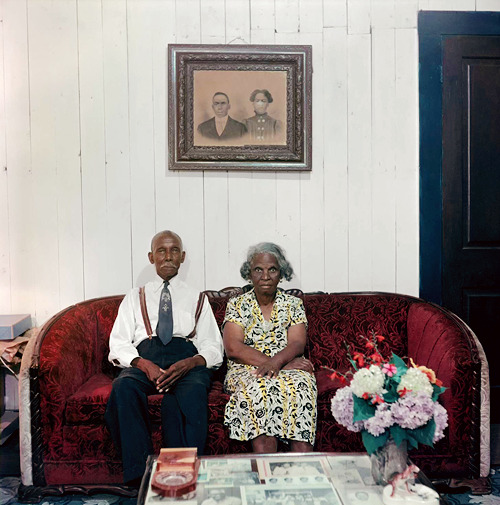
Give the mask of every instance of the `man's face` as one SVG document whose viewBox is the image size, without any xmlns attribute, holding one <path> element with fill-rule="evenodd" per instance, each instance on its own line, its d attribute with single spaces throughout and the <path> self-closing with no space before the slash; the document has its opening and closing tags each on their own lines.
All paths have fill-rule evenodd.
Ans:
<svg viewBox="0 0 500 505">
<path fill-rule="evenodd" d="M 266 111 L 268 107 L 269 103 L 268 99 L 264 93 L 257 93 L 254 100 L 254 109 L 257 114 L 264 114 Z"/>
<path fill-rule="evenodd" d="M 169 280 L 177 274 L 180 266 L 184 261 L 185 257 L 185 253 L 182 249 L 182 243 L 178 237 L 169 233 L 162 234 L 153 239 L 152 250 L 148 255 L 151 264 L 154 264 L 158 275 L 165 280 Z"/>
<path fill-rule="evenodd" d="M 212 106 L 214 112 L 217 117 L 222 118 L 229 114 L 230 105 L 226 95 L 218 94 L 213 97 Z"/>
</svg>

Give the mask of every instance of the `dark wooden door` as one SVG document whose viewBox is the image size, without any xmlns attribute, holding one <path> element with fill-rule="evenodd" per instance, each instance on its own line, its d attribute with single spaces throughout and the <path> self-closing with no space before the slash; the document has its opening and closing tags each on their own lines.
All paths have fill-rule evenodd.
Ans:
<svg viewBox="0 0 500 505">
<path fill-rule="evenodd" d="M 448 36 L 443 43 L 443 81 L 442 224 L 442 303 L 466 321 L 475 332 L 484 347 L 490 366 L 490 381 L 492 389 L 492 422 L 500 422 L 500 399 L 500 366 L 496 365 L 495 349 L 500 338 L 500 36 Z"/>
</svg>

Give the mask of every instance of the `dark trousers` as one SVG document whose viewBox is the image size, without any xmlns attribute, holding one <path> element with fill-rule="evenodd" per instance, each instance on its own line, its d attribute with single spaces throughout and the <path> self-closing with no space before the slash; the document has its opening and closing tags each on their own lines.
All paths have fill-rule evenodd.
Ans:
<svg viewBox="0 0 500 505">
<path fill-rule="evenodd" d="M 131 481 L 143 476 L 147 457 L 154 452 L 151 437 L 151 422 L 148 412 L 148 395 L 159 394 L 156 387 L 140 369 L 130 367 L 122 370 L 119 375 L 113 382 L 112 391 L 106 407 L 105 420 L 115 444 L 121 451 L 123 466 L 124 482 Z M 203 366 L 199 366 L 192 369 L 173 386 L 163 397 L 161 407 L 163 447 L 197 447 L 199 455 L 203 454 L 208 428 L 208 413 L 207 400 L 212 371 Z M 194 356 L 198 352 L 192 343 L 181 338 L 174 338 L 165 346 L 158 337 L 154 337 L 140 343 L 137 349 L 140 356 L 153 362 L 165 370 L 172 364 L 185 358 Z"/>
</svg>

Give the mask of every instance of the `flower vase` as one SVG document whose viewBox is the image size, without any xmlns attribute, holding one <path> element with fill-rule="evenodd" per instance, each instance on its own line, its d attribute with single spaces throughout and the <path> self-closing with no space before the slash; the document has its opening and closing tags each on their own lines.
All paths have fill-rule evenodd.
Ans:
<svg viewBox="0 0 500 505">
<path fill-rule="evenodd" d="M 407 456 L 407 443 L 404 439 L 399 446 L 395 442 L 390 436 L 386 443 L 376 451 L 370 455 L 372 476 L 376 485 L 386 485 L 390 483 L 394 476 L 404 471 L 408 467 Z"/>
</svg>

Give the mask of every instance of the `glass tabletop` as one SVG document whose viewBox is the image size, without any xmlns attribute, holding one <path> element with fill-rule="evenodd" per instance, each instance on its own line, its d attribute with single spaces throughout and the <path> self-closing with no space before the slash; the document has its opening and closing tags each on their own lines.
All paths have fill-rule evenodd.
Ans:
<svg viewBox="0 0 500 505">
<path fill-rule="evenodd" d="M 201 457 L 197 480 L 196 491 L 177 499 L 160 496 L 151 489 L 151 478 L 156 468 L 156 457 L 150 455 L 138 498 L 138 505 L 151 505 L 166 501 L 177 501 L 189 505 L 358 505 L 366 504 L 375 505 L 384 505 L 383 493 L 385 488 L 375 484 L 371 475 L 370 459 L 365 453 L 281 453 L 277 454 L 250 454 Z M 426 500 L 417 502 L 426 504 Z M 436 502 L 430 499 L 429 504 Z"/>
</svg>

